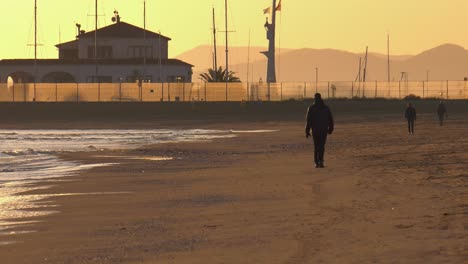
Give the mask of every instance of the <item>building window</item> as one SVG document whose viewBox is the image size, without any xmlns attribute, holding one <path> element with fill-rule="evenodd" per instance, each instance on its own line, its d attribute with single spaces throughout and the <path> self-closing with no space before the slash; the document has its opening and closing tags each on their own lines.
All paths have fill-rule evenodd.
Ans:
<svg viewBox="0 0 468 264">
<path fill-rule="evenodd" d="M 113 57 L 112 52 L 113 54 L 112 46 L 98 46 L 97 49 L 98 58 L 103 59 L 110 59 Z M 93 59 L 91 58 L 95 58 L 95 47 L 93 46 L 88 46 L 88 58 Z"/>
<path fill-rule="evenodd" d="M 153 58 L 153 50 L 151 46 L 129 46 L 128 49 L 128 57 L 133 58 L 144 58 L 145 56 L 145 48 L 146 50 L 146 58 Z"/>
<path fill-rule="evenodd" d="M 126 80 L 127 83 L 135 83 L 140 82 L 151 83 L 152 81 L 152 76 L 127 76 L 125 80 Z"/>
</svg>

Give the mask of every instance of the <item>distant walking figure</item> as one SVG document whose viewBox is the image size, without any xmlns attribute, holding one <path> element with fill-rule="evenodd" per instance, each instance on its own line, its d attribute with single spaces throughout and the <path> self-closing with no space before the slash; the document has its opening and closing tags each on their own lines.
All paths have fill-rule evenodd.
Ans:
<svg viewBox="0 0 468 264">
<path fill-rule="evenodd" d="M 443 102 L 444 101 L 440 101 L 440 102 L 437 108 L 437 113 L 439 118 L 440 126 L 443 126 L 444 117 L 447 118 L 448 116 L 446 108 Z"/>
<path fill-rule="evenodd" d="M 414 122 L 416 119 L 416 111 L 412 104 L 410 103 L 408 103 L 405 113 L 405 118 L 407 119 L 408 123 L 408 134 L 414 134 Z"/>
<path fill-rule="evenodd" d="M 310 131 L 311 129 L 314 143 L 314 159 L 316 168 L 324 168 L 324 157 L 325 145 L 327 137 L 327 134 L 332 134 L 334 127 L 334 123 L 333 119 L 332 114 L 328 106 L 325 105 L 320 93 L 315 93 L 315 99 L 314 104 L 309 107 L 307 112 L 305 133 L 307 138 L 311 136 Z"/>
</svg>

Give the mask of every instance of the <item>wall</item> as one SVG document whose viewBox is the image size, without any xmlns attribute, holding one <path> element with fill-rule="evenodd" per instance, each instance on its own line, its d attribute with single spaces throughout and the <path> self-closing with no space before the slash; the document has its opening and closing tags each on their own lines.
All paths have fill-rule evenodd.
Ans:
<svg viewBox="0 0 468 264">
<path fill-rule="evenodd" d="M 98 38 L 98 46 L 112 46 L 113 52 L 113 59 L 126 59 L 131 58 L 128 53 L 128 46 L 151 46 L 152 48 L 153 58 L 159 58 L 161 54 L 163 59 L 168 59 L 168 40 L 164 38 L 158 39 L 153 38 L 144 40 L 142 39 L 108 38 Z M 79 50 L 79 59 L 88 59 L 88 46 L 94 46 L 94 38 L 84 38 L 79 40 L 78 48 Z"/>
<path fill-rule="evenodd" d="M 140 74 L 146 73 L 145 76 L 151 76 L 153 82 L 158 82 L 160 74 L 163 81 L 167 81 L 169 76 L 183 76 L 186 78 L 185 82 L 192 82 L 191 70 L 191 66 L 179 65 L 162 65 L 161 67 L 157 64 L 146 65 L 146 68 L 141 65 L 100 65 L 98 69 L 98 76 L 112 76 L 112 81 L 117 83 L 121 81 L 122 77 L 124 81 L 127 76 L 133 76 L 137 72 Z M 57 64 L 55 65 L 39 65 L 37 68 L 37 82 L 40 82 L 43 76 L 51 72 L 67 72 L 74 76 L 77 82 L 88 82 L 88 76 L 95 76 L 95 65 L 93 64 L 82 65 L 64 64 Z M 4 65 L 0 65 L 0 82 L 5 84 L 9 75 L 14 72 L 23 71 L 34 75 L 34 65 L 14 65 L 10 66 Z"/>
</svg>

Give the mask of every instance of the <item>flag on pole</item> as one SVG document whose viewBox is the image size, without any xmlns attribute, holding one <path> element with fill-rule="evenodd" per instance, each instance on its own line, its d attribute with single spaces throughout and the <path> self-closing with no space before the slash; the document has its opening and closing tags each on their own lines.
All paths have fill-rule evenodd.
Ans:
<svg viewBox="0 0 468 264">
<path fill-rule="evenodd" d="M 279 3 L 276 8 L 275 11 L 281 11 L 281 0 L 279 2 Z"/>
<path fill-rule="evenodd" d="M 271 7 L 267 7 L 269 8 L 265 8 L 263 11 L 264 14 L 269 14 L 271 10 Z"/>
</svg>

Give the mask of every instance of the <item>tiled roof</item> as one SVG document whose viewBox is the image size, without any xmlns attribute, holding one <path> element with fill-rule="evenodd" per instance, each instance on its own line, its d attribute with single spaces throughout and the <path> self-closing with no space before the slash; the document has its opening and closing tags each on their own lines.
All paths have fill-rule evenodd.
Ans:
<svg viewBox="0 0 468 264">
<path fill-rule="evenodd" d="M 75 60 L 53 59 L 37 59 L 37 65 L 80 65 L 78 64 L 87 65 L 94 65 L 95 62 L 94 59 L 81 59 Z M 99 65 L 138 65 L 143 64 L 143 59 L 99 59 L 98 62 Z M 7 59 L 3 60 L 0 60 L 0 66 L 5 65 L 34 65 L 34 59 Z M 161 62 L 162 65 L 177 65 L 193 67 L 193 65 L 177 59 L 162 59 Z M 159 65 L 159 59 L 147 59 L 145 64 L 152 65 Z"/>
<path fill-rule="evenodd" d="M 143 38 L 144 33 L 144 29 L 124 22 L 119 22 L 108 26 L 101 28 L 97 30 L 97 34 L 98 38 Z M 146 38 L 157 38 L 161 37 L 167 40 L 172 40 L 169 38 L 154 32 L 146 30 Z M 93 31 L 87 32 L 78 36 L 80 38 L 94 38 L 94 29 Z"/>
</svg>

